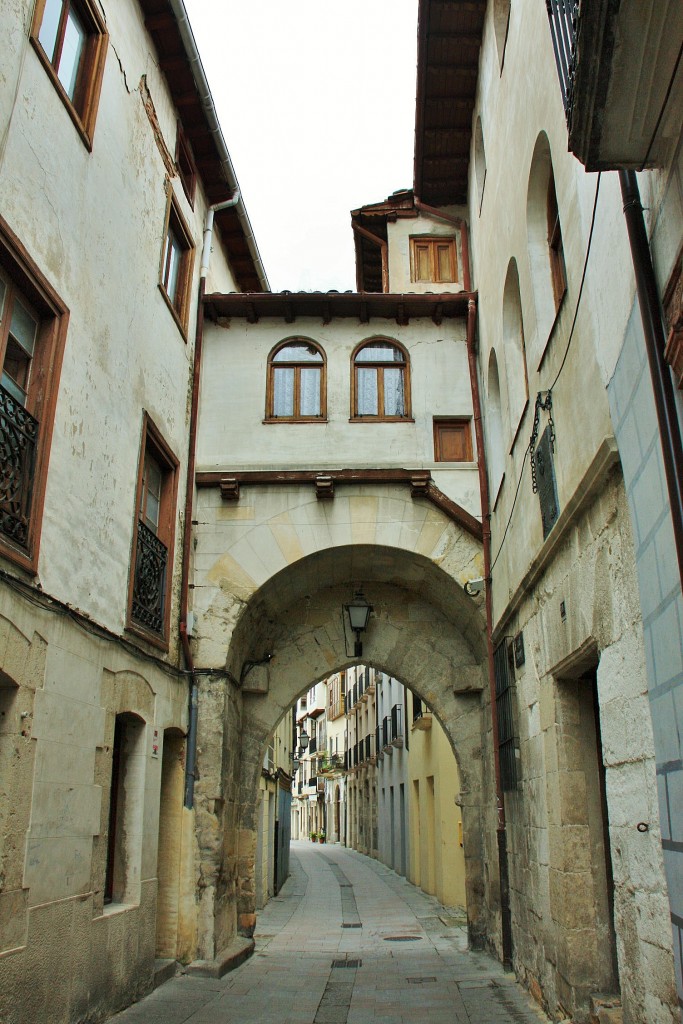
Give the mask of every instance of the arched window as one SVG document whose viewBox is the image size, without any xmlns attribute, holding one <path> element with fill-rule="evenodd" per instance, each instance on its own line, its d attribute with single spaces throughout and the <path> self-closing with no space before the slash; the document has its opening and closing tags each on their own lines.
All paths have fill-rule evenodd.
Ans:
<svg viewBox="0 0 683 1024">
<path fill-rule="evenodd" d="M 503 69 L 504 57 L 508 34 L 510 15 L 510 0 L 494 0 L 493 7 L 494 30 L 501 74 Z"/>
<path fill-rule="evenodd" d="M 495 504 L 497 494 L 503 475 L 504 467 L 503 419 L 497 357 L 493 349 L 489 358 L 486 415 L 486 421 L 488 440 L 488 467 L 491 505 Z"/>
<path fill-rule="evenodd" d="M 369 418 L 387 420 L 409 419 L 411 415 L 410 405 L 409 359 L 404 349 L 396 343 L 382 339 L 374 339 L 363 343 L 356 349 L 353 358 L 352 399 L 352 417 L 358 419 Z"/>
<path fill-rule="evenodd" d="M 549 336 L 566 287 L 566 275 L 561 227 L 549 142 L 546 133 L 540 132 L 533 155 L 529 179 L 527 201 L 527 225 L 529 258 L 534 292 L 539 340 L 543 346 Z"/>
<path fill-rule="evenodd" d="M 505 366 L 505 373 L 508 391 L 508 401 L 512 435 L 515 436 L 524 409 L 528 400 L 528 381 L 523 320 L 517 264 L 514 258 L 509 261 L 503 296 L 503 335 Z"/>
<path fill-rule="evenodd" d="M 474 149 L 474 159 L 478 206 L 480 210 L 482 205 L 486 175 L 486 159 L 484 145 L 482 122 L 480 117 L 477 117 L 475 128 Z"/>
<path fill-rule="evenodd" d="M 325 357 L 320 347 L 308 339 L 296 338 L 282 343 L 271 352 L 268 362 L 266 416 L 267 420 L 278 420 L 301 421 L 326 419 L 325 372 Z"/>
</svg>

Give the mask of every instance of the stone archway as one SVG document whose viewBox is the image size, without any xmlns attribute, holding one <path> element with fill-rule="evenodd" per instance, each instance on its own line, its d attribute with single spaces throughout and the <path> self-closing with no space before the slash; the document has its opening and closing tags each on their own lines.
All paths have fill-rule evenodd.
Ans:
<svg viewBox="0 0 683 1024">
<path fill-rule="evenodd" d="M 266 741 L 295 699 L 311 684 L 354 663 L 351 638 L 344 630 L 342 608 L 359 582 L 375 611 L 364 639 L 363 662 L 407 683 L 433 709 L 452 745 L 460 770 L 469 926 L 472 940 L 478 943 L 496 930 L 497 886 L 488 884 L 485 864 L 495 864 L 495 804 L 492 767 L 486 757 L 489 716 L 486 684 L 484 619 L 477 605 L 466 596 L 454 573 L 421 553 L 377 544 L 353 544 L 327 548 L 298 559 L 266 580 L 247 600 L 230 634 L 226 663 L 229 682 L 213 680 L 203 688 L 200 704 L 197 830 L 201 861 L 199 934 L 203 955 L 215 955 L 235 931 L 250 935 L 255 925 L 254 865 L 256 842 L 256 797 Z M 470 565 L 473 543 L 465 537 L 460 554 Z"/>
</svg>

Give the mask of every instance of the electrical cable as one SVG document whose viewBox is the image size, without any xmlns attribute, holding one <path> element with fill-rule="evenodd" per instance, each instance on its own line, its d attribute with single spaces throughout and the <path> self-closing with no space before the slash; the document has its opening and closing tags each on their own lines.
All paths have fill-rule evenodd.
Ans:
<svg viewBox="0 0 683 1024">
<path fill-rule="evenodd" d="M 564 354 L 559 368 L 552 384 L 548 389 L 544 389 L 548 394 L 552 392 L 564 368 L 574 334 L 583 292 L 594 231 L 598 201 L 602 172 L 598 172 L 590 227 L 580 284 L 573 318 Z M 516 489 L 513 501 L 497 553 L 491 564 L 489 572 L 492 571 L 501 554 L 512 520 L 524 473 L 526 462 L 531 446 L 531 440 L 524 451 Z"/>
</svg>

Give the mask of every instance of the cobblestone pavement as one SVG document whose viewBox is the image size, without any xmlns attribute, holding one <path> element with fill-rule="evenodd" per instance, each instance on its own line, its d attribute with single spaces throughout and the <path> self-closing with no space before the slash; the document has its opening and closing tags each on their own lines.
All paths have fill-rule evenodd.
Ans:
<svg viewBox="0 0 683 1024">
<path fill-rule="evenodd" d="M 378 862 L 336 845 L 317 845 L 304 841 L 292 843 L 291 875 L 280 894 L 259 914 L 254 957 L 221 980 L 179 975 L 112 1019 L 112 1024 L 391 1024 L 424 1021 L 431 1024 L 539 1024 L 547 1020 L 524 989 L 489 954 L 468 951 L 463 916 L 451 912 Z"/>
</svg>

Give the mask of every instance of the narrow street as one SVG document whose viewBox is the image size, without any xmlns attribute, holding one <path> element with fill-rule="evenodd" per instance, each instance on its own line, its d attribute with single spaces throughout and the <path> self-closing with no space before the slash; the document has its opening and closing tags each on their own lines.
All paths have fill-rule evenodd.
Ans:
<svg viewBox="0 0 683 1024">
<path fill-rule="evenodd" d="M 402 1024 L 420 1018 L 432 1024 L 536 1024 L 547 1020 L 521 986 L 489 954 L 468 951 L 464 921 L 378 862 L 341 847 L 299 842 L 292 842 L 291 875 L 281 892 L 258 917 L 255 956 L 220 981 L 181 975 L 169 981 L 143 1000 L 111 1019 L 118 1024 L 353 1024 Z"/>
</svg>

